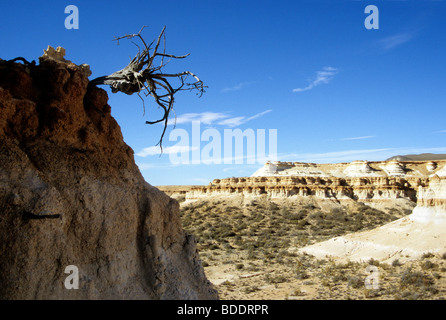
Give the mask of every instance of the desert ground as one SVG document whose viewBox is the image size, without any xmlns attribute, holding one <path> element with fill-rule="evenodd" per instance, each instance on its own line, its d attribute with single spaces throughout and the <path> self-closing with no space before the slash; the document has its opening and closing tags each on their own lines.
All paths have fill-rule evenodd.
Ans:
<svg viewBox="0 0 446 320">
<path fill-rule="evenodd" d="M 410 205 L 386 210 L 380 210 L 359 202 L 343 204 L 332 202 L 319 202 L 306 199 L 273 201 L 260 197 L 246 201 L 235 201 L 228 198 L 219 198 L 213 197 L 192 202 L 188 202 L 180 198 L 182 224 L 186 231 L 194 235 L 206 275 L 218 291 L 221 299 L 249 300 L 260 299 L 275 300 L 294 299 L 321 300 L 332 299 L 346 300 L 353 299 L 406 299 L 421 300 L 442 299 L 446 298 L 446 252 L 427 252 L 415 259 L 396 258 L 385 262 L 372 259 L 365 261 L 355 261 L 316 257 L 298 249 L 336 237 L 374 229 L 407 216 L 412 212 Z"/>
</svg>

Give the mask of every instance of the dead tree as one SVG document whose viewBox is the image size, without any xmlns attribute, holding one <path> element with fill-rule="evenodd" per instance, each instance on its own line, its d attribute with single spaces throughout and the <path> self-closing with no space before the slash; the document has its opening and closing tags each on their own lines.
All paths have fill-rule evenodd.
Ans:
<svg viewBox="0 0 446 320">
<path fill-rule="evenodd" d="M 141 34 L 145 26 L 137 33 L 114 38 L 118 43 L 122 39 L 128 39 L 139 38 L 143 45 L 143 49 L 135 43 L 138 48 L 138 53 L 130 62 L 126 67 L 107 76 L 99 77 L 89 82 L 93 85 L 110 85 L 112 93 L 121 92 L 130 95 L 136 92 L 142 101 L 145 115 L 145 109 L 144 100 L 139 93 L 143 92 L 146 96 L 152 96 L 159 107 L 163 108 L 164 114 L 160 119 L 152 121 L 146 121 L 146 124 L 164 123 L 164 128 L 158 143 L 162 152 L 162 141 L 167 128 L 169 117 L 173 110 L 174 96 L 178 91 L 186 90 L 190 91 L 197 90 L 197 94 L 201 97 L 204 92 L 206 87 L 203 83 L 196 75 L 189 71 L 185 71 L 172 74 L 163 72 L 163 68 L 171 60 L 165 61 L 166 58 L 175 59 L 181 59 L 186 58 L 190 54 L 179 56 L 165 53 L 165 26 L 156 40 L 147 45 Z M 188 77 L 193 77 L 195 81 L 190 83 L 186 81 Z M 175 79 L 179 81 L 175 86 L 170 83 Z M 160 50 L 161 41 L 163 41 L 163 48 L 161 53 Z"/>
</svg>

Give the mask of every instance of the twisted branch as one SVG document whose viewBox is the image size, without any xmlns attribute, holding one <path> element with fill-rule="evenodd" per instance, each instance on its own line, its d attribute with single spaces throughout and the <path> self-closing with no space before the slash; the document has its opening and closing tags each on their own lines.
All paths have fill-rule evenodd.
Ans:
<svg viewBox="0 0 446 320">
<path fill-rule="evenodd" d="M 196 75 L 189 71 L 185 71 L 172 74 L 162 72 L 162 70 L 170 61 L 164 62 L 164 58 L 179 59 L 183 59 L 189 56 L 189 54 L 180 56 L 165 53 L 165 26 L 156 40 L 147 45 L 141 34 L 145 26 L 136 34 L 129 34 L 113 39 L 119 43 L 119 40 L 128 39 L 139 38 L 143 45 L 143 50 L 136 44 L 138 48 L 138 53 L 130 62 L 126 67 L 107 76 L 99 77 L 89 82 L 93 85 L 110 85 L 112 93 L 121 92 L 130 95 L 136 92 L 143 102 L 144 114 L 145 110 L 144 100 L 139 93 L 142 92 L 147 96 L 152 96 L 159 107 L 163 109 L 164 113 L 160 119 L 152 121 L 146 121 L 146 124 L 164 123 L 164 128 L 158 143 L 162 152 L 162 143 L 167 127 L 169 116 L 173 110 L 174 96 L 178 91 L 188 91 L 197 90 L 197 94 L 201 97 L 204 92 L 206 87 L 203 83 Z M 170 82 L 171 77 L 179 80 L 179 85 L 173 86 Z M 195 82 L 186 82 L 187 77 L 193 77 Z M 158 52 L 163 38 L 163 52 Z M 159 65 L 155 64 L 157 58 L 161 59 Z"/>
</svg>

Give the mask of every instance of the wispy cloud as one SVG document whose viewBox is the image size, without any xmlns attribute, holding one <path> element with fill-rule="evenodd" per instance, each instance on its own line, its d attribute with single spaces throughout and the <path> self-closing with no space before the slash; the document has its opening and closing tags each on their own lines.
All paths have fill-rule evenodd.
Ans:
<svg viewBox="0 0 446 320">
<path fill-rule="evenodd" d="M 278 154 L 278 160 L 283 161 L 309 162 L 320 163 L 348 162 L 356 160 L 382 161 L 396 155 L 412 154 L 431 153 L 442 153 L 446 152 L 446 147 L 430 148 L 407 147 L 407 148 L 401 147 L 403 148 L 391 148 L 369 149 L 346 150 L 340 151 L 321 153 L 304 153 L 300 154 L 296 153 L 282 154 Z"/>
<path fill-rule="evenodd" d="M 410 41 L 413 37 L 411 34 L 405 33 L 401 33 L 378 40 L 377 43 L 382 49 L 386 51 L 394 48 Z"/>
<path fill-rule="evenodd" d="M 439 130 L 441 131 L 437 131 L 434 133 L 446 133 L 446 130 Z"/>
<path fill-rule="evenodd" d="M 168 124 L 181 124 L 190 123 L 194 121 L 198 121 L 202 124 L 210 126 L 217 125 L 227 127 L 236 127 L 262 116 L 272 111 L 273 110 L 269 109 L 251 116 L 242 116 L 232 117 L 225 113 L 208 112 L 198 113 L 188 113 L 180 115 L 176 118 L 176 122 L 173 120 L 169 120 Z M 175 154 L 179 153 L 190 152 L 197 149 L 197 147 L 183 146 L 168 146 L 163 148 L 163 154 Z M 156 155 L 161 155 L 161 149 L 157 146 L 152 146 L 143 149 L 135 155 L 139 157 L 144 157 Z"/>
<path fill-rule="evenodd" d="M 352 137 L 342 138 L 338 140 L 342 141 L 359 140 L 374 138 L 376 136 L 371 135 L 370 136 L 366 136 Z"/>
<path fill-rule="evenodd" d="M 210 125 L 219 120 L 224 119 L 229 117 L 228 115 L 224 113 L 208 112 L 203 112 L 201 113 L 186 113 L 179 116 L 174 119 L 170 119 L 168 123 L 169 125 L 180 124 L 189 123 L 193 121 L 198 121 L 203 124 Z"/>
<path fill-rule="evenodd" d="M 262 112 L 256 114 L 252 116 L 232 116 L 226 113 L 211 112 L 195 113 L 189 113 L 183 114 L 177 117 L 175 122 L 173 119 L 169 121 L 169 124 L 182 124 L 189 123 L 194 121 L 198 121 L 202 124 L 209 125 L 217 125 L 231 127 L 235 127 L 243 124 L 260 117 L 272 111 L 273 110 L 269 109 Z"/>
<path fill-rule="evenodd" d="M 273 110 L 270 109 L 266 110 L 257 114 L 246 119 L 246 121 L 250 121 L 254 119 L 258 118 L 272 111 Z"/>
<path fill-rule="evenodd" d="M 146 163 L 142 162 L 142 163 L 137 161 L 136 163 L 140 171 L 155 170 L 165 170 L 173 167 L 177 167 L 179 165 L 168 163 L 158 164 L 150 163 Z"/>
<path fill-rule="evenodd" d="M 227 87 L 222 89 L 221 92 L 225 92 L 236 91 L 241 89 L 246 86 L 253 84 L 255 82 L 243 82 L 231 87 Z"/>
<path fill-rule="evenodd" d="M 252 174 L 252 172 L 258 169 L 258 165 L 253 165 L 245 164 L 244 166 L 243 164 L 242 170 L 240 165 L 235 166 L 231 166 L 223 168 L 222 172 L 232 172 L 236 171 L 240 173 L 248 174 L 248 175 Z"/>
<path fill-rule="evenodd" d="M 212 180 L 205 178 L 193 178 L 192 181 L 203 184 L 207 184 L 212 181 Z"/>
<path fill-rule="evenodd" d="M 165 154 L 172 154 L 188 152 L 198 149 L 197 147 L 183 146 L 170 146 L 168 147 L 164 147 L 162 153 Z M 155 155 L 159 155 L 161 154 L 161 150 L 159 147 L 155 146 L 151 146 L 151 147 L 144 148 L 144 149 L 137 153 L 136 152 L 136 156 L 143 157 L 151 156 Z"/>
<path fill-rule="evenodd" d="M 379 149 L 371 149 L 349 150 L 321 153 L 309 153 L 297 154 L 295 153 L 279 155 L 279 160 L 284 161 L 284 160 L 302 162 L 337 162 L 357 160 L 373 160 L 371 154 L 375 156 L 379 154 L 380 155 L 384 152 L 390 152 L 393 148 L 383 148 Z"/>
<path fill-rule="evenodd" d="M 293 92 L 301 92 L 310 90 L 319 85 L 329 83 L 338 72 L 338 69 L 331 67 L 325 67 L 321 70 L 316 72 L 316 76 L 315 79 L 309 81 L 309 83 L 306 87 L 293 89 Z"/>
<path fill-rule="evenodd" d="M 232 127 L 236 127 L 243 124 L 260 117 L 272 111 L 271 109 L 264 111 L 249 117 L 242 116 L 229 118 L 222 120 L 217 123 L 218 125 Z"/>
<path fill-rule="evenodd" d="M 231 127 L 234 127 L 242 124 L 246 122 L 247 122 L 247 118 L 242 116 L 238 116 L 240 117 L 234 117 L 222 120 L 217 123 L 219 125 Z"/>
</svg>

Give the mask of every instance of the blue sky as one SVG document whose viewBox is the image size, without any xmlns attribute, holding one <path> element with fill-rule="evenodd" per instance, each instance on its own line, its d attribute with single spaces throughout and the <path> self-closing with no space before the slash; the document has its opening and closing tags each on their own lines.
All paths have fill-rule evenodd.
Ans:
<svg viewBox="0 0 446 320">
<path fill-rule="evenodd" d="M 360 160 L 382 160 L 397 154 L 432 152 L 446 153 L 446 124 L 445 120 L 446 92 L 446 1 L 441 1 L 337 0 L 277 1 L 247 0 L 131 1 L 19 1 L 3 3 L 0 13 L 0 57 L 7 60 L 21 55 L 29 60 L 37 59 L 48 45 L 65 47 L 67 53 L 66 58 L 76 63 L 88 63 L 94 73 L 89 79 L 112 73 L 125 66 L 138 51 L 131 42 L 121 41 L 119 46 L 112 40 L 116 36 L 138 32 L 143 25 L 147 25 L 142 34 L 146 40 L 154 40 L 165 25 L 167 52 L 180 55 L 190 53 L 187 59 L 170 62 L 166 71 L 172 72 L 189 70 L 197 74 L 209 88 L 201 98 L 190 92 L 178 92 L 175 104 L 177 119 L 175 130 L 182 129 L 192 135 L 192 120 L 201 121 L 201 130 L 214 129 L 223 136 L 225 129 L 277 130 L 277 155 L 279 160 L 327 163 Z M 120 124 L 125 140 L 135 151 L 135 159 L 147 181 L 154 185 L 189 184 L 207 184 L 215 178 L 251 175 L 261 163 L 225 164 L 172 164 L 169 152 L 179 151 L 168 138 L 174 127 L 170 124 L 164 142 L 165 152 L 160 156 L 154 148 L 162 131 L 162 125 L 146 125 L 145 120 L 153 120 L 160 114 L 150 97 L 146 98 L 146 115 L 138 97 L 118 93 L 114 94 L 105 86 L 101 86 L 108 91 L 112 114 Z M 79 8 L 79 30 L 69 30 L 64 27 L 65 7 L 71 4 Z M 379 29 L 366 30 L 364 21 L 368 15 L 363 11 L 367 5 L 375 5 L 379 10 Z M 207 142 L 203 142 L 198 148 L 203 149 Z"/>
</svg>

